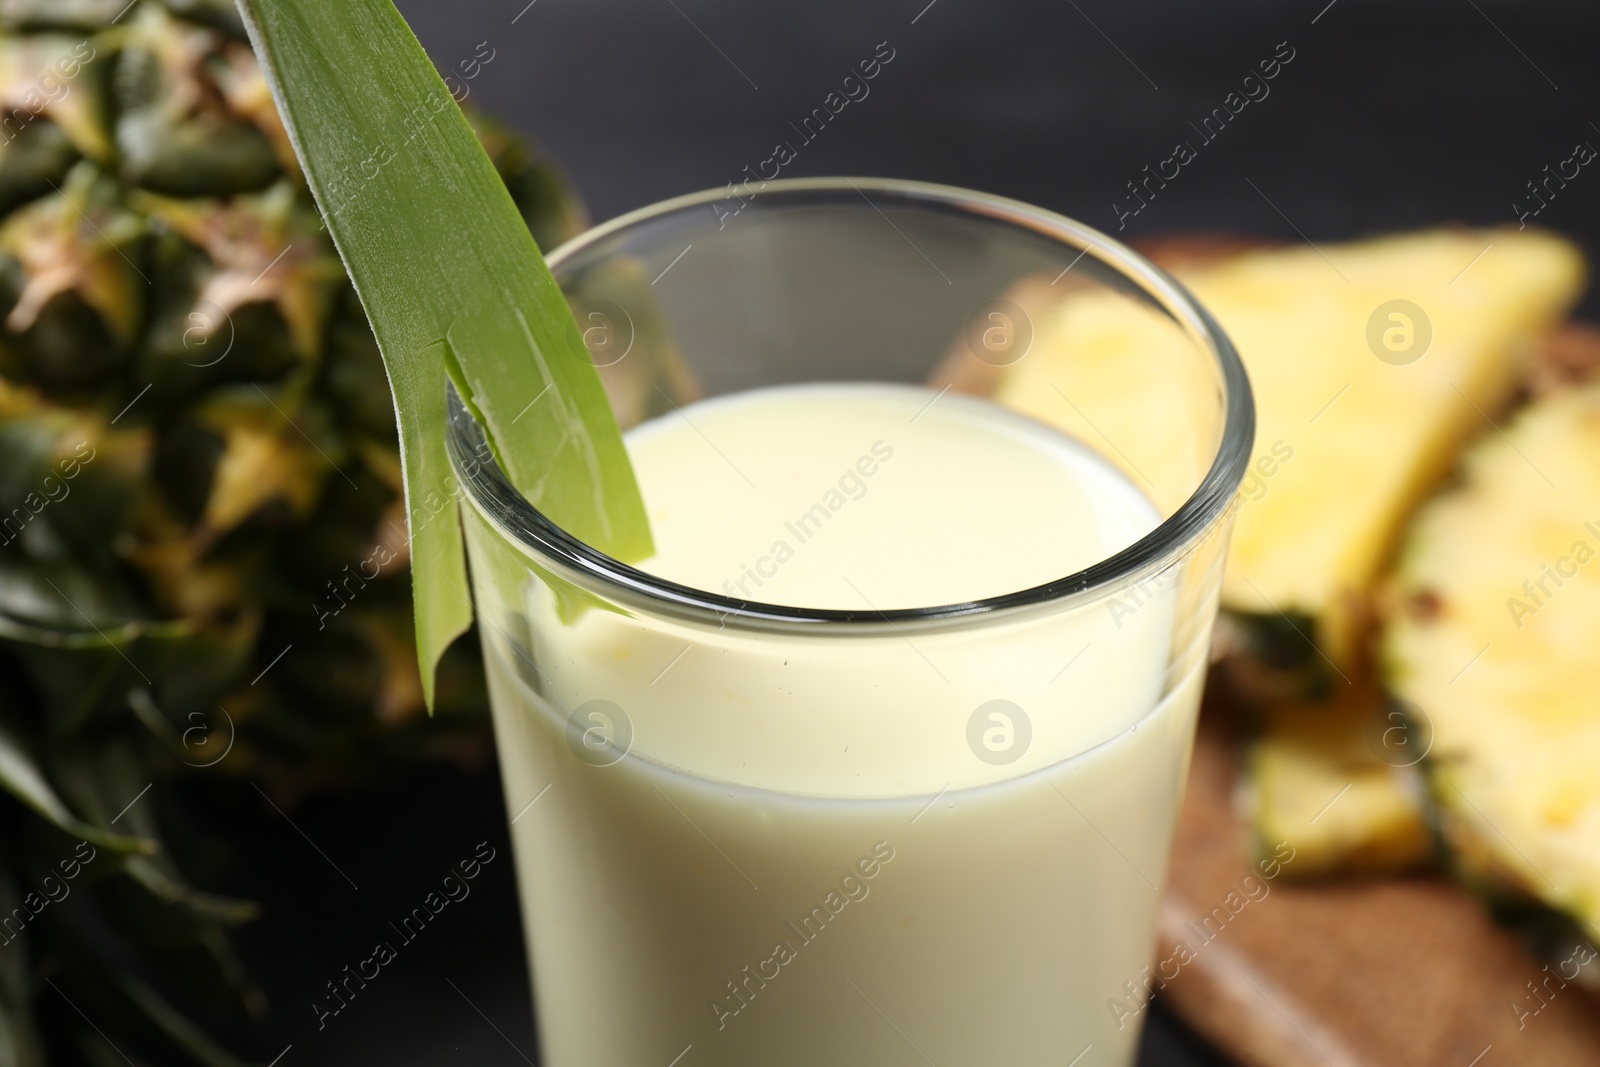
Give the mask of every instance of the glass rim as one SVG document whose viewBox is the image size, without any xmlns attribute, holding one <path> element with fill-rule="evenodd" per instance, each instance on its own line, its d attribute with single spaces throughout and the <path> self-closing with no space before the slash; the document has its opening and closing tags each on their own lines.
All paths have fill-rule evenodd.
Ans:
<svg viewBox="0 0 1600 1067">
<path fill-rule="evenodd" d="M 950 209 L 1033 232 L 1091 256 L 1135 285 L 1209 352 L 1218 368 L 1224 403 L 1222 433 L 1210 467 L 1194 491 L 1149 533 L 1112 555 L 1078 571 L 1037 586 L 968 602 L 887 610 L 807 608 L 745 600 L 673 582 L 613 558 L 566 532 L 517 491 L 487 449 L 485 432 L 450 385 L 446 434 L 451 464 L 473 506 L 501 533 L 562 579 L 609 600 L 719 628 L 814 631 L 818 629 L 897 633 L 909 627 L 920 631 L 1010 620 L 1041 608 L 1068 609 L 1113 595 L 1172 565 L 1203 542 L 1227 516 L 1248 465 L 1255 432 L 1255 409 L 1247 373 L 1232 343 L 1209 312 L 1170 274 L 1116 239 L 1068 217 L 1012 199 L 941 184 L 866 177 L 820 177 L 764 181 L 747 199 L 816 201 L 819 196 L 855 200 L 870 192 L 889 195 L 905 203 Z M 718 187 L 661 201 L 618 216 L 568 240 L 546 256 L 552 271 L 618 233 L 726 198 L 727 188 Z"/>
</svg>

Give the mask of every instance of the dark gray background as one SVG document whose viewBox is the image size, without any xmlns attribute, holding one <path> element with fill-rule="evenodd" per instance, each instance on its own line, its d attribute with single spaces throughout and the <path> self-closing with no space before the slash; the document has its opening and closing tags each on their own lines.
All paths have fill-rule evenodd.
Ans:
<svg viewBox="0 0 1600 1067">
<path fill-rule="evenodd" d="M 668 196 L 739 180 L 743 166 L 754 166 L 882 40 L 897 50 L 863 102 L 850 105 L 784 173 L 894 176 L 960 184 L 1036 202 L 1114 232 L 1125 183 L 1167 156 L 1251 69 L 1285 40 L 1296 52 L 1263 101 L 1248 106 L 1120 235 L 1221 228 L 1317 242 L 1437 222 L 1512 223 L 1527 182 L 1569 156 L 1578 140 L 1600 147 L 1600 5 L 1529 0 L 1328 0 L 1120 3 L 1109 0 L 769 0 L 750 4 L 693 0 L 404 0 L 399 3 L 440 68 L 456 70 L 486 42 L 495 59 L 469 83 L 473 98 L 536 137 L 563 163 L 599 220 Z M 532 1063 L 535 1046 L 498 782 L 489 767 L 471 773 L 431 771 L 376 792 L 324 797 L 294 811 L 296 823 L 360 889 L 353 888 L 294 829 L 267 811 L 235 888 L 266 903 L 267 919 L 244 930 L 243 951 L 275 1005 L 266 1033 L 249 1037 L 264 1063 L 292 1044 L 280 1067 L 369 1063 L 490 1065 Z M 482 839 L 502 849 L 467 901 L 454 906 L 321 1033 L 308 1004 L 341 966 L 364 957 L 389 916 L 404 913 Z M 1537 219 L 1593 247 L 1600 236 L 1600 176 L 1585 168 Z M 1219 1064 L 1157 1009 L 1140 1062 L 1147 1065 Z"/>
<path fill-rule="evenodd" d="M 1600 4 L 1540 0 L 1335 0 L 1114 3 L 1109 0 L 940 0 L 771 0 L 742 4 L 701 0 L 538 0 L 512 25 L 527 0 L 401 0 L 400 6 L 441 68 L 453 69 L 486 41 L 496 57 L 470 84 L 474 97 L 536 136 L 562 161 L 600 220 L 674 194 L 722 185 L 765 159 L 796 123 L 884 39 L 898 52 L 864 102 L 850 105 L 784 174 L 862 174 L 946 182 L 1025 199 L 1115 232 L 1114 202 L 1146 164 L 1154 167 L 1213 107 L 1284 40 L 1297 53 L 1260 104 L 1252 104 L 1129 225 L 1124 236 L 1197 228 L 1227 228 L 1318 241 L 1444 221 L 1507 223 L 1528 182 L 1586 138 L 1599 148 Z M 1584 171 L 1536 221 L 1590 239 L 1600 236 L 1600 180 Z"/>
</svg>

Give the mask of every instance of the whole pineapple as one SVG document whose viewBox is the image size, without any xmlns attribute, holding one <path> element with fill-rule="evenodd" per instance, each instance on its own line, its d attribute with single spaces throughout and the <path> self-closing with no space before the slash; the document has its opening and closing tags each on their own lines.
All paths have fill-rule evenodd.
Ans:
<svg viewBox="0 0 1600 1067">
<path fill-rule="evenodd" d="M 257 1002 L 224 934 L 252 910 L 189 885 L 207 843 L 180 840 L 171 780 L 187 766 L 260 782 L 282 795 L 408 757 L 473 753 L 485 742 L 476 650 L 458 647 L 440 674 L 439 716 L 424 716 L 412 645 L 406 535 L 389 388 L 370 330 L 323 228 L 231 3 L 202 0 L 0 0 L 0 1065 L 99 1061 L 106 1048 L 65 1001 L 81 1006 L 123 1050 L 157 1063 L 232 1063 L 161 998 L 201 990 L 200 1007 Z M 515 137 L 479 116 L 473 122 L 543 248 L 580 230 L 584 218 L 559 178 Z M 76 925 L 89 909 L 57 905 L 69 893 L 94 897 L 95 936 Z M 127 967 L 133 957 L 142 973 L 171 976 L 160 992 Z"/>
</svg>

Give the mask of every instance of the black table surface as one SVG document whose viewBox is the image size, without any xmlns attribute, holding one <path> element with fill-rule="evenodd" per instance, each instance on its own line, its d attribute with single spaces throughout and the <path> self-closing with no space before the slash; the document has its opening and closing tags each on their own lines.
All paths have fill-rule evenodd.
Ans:
<svg viewBox="0 0 1600 1067">
<path fill-rule="evenodd" d="M 1187 230 L 1233 230 L 1313 243 L 1449 221 L 1513 225 L 1539 205 L 1527 190 L 1583 143 L 1600 147 L 1600 5 L 1552 0 L 1329 0 L 1114 3 L 1109 0 L 772 0 L 740 4 L 717 0 L 399 0 L 438 66 L 466 75 L 472 98 L 539 139 L 565 167 L 599 220 L 680 193 L 740 181 L 882 41 L 895 53 L 870 88 L 785 168 L 786 176 L 841 174 L 911 178 L 968 186 L 1036 202 L 1123 237 Z M 521 1064 L 538 1060 L 503 808 L 492 765 L 471 773 L 436 769 L 378 789 L 321 796 L 293 810 L 293 825 L 264 809 L 234 888 L 265 902 L 265 918 L 242 931 L 243 954 L 275 1006 L 254 1051 L 287 1067 L 328 1064 Z M 405 912 L 482 841 L 499 851 L 466 899 L 451 907 L 339 1015 L 319 1022 L 310 1004 L 342 967 L 364 958 L 388 918 Z M 1593 244 L 1600 235 L 1600 177 L 1581 171 L 1527 219 Z M 1156 1001 L 1139 1063 L 1175 1067 L 1226 1063 L 1162 1010 Z M 1179 141 L 1199 150 L 1135 215 L 1127 186 L 1170 157 Z M 1234 90 L 1257 96 L 1210 139 L 1196 129 Z M 1243 80 L 1275 56 L 1281 63 L 1265 86 Z"/>
</svg>

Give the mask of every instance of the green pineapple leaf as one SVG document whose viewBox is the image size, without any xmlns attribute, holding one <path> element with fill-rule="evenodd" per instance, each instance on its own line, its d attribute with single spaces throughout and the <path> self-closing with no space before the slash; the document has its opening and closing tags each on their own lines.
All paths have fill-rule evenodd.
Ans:
<svg viewBox="0 0 1600 1067">
<path fill-rule="evenodd" d="M 572 535 L 617 558 L 636 561 L 653 551 L 647 519 L 615 418 L 571 313 L 509 194 L 466 120 L 391 0 L 239 0 L 245 23 L 326 222 L 373 325 L 389 376 L 398 414 L 412 552 L 417 643 L 425 694 L 432 704 L 435 666 L 443 650 L 472 623 L 457 505 L 461 490 L 451 470 L 445 444 L 447 380 L 485 424 L 496 455 L 518 489 Z"/>
<path fill-rule="evenodd" d="M 154 842 L 118 835 L 88 824 L 77 818 L 60 798 L 38 765 L 29 745 L 9 722 L 0 717 L 0 789 L 12 795 L 62 831 L 99 846 L 122 852 L 148 852 L 153 850 Z"/>
</svg>

